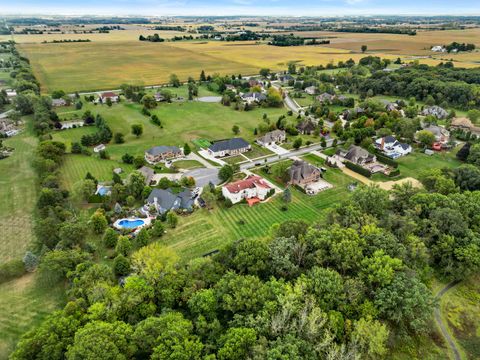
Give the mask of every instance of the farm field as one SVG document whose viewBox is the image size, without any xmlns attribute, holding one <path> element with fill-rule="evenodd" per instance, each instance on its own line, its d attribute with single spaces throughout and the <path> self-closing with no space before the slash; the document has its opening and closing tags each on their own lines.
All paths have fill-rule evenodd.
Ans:
<svg viewBox="0 0 480 360">
<path fill-rule="evenodd" d="M 155 109 L 150 112 L 157 115 L 162 122 L 163 129 L 153 124 L 148 117 L 141 114 L 141 105 L 125 103 L 115 104 L 110 108 L 104 105 L 85 104 L 82 110 L 76 111 L 79 119 L 87 108 L 95 114 L 101 114 L 112 129 L 113 133 L 120 132 L 125 135 L 125 144 L 113 144 L 113 142 L 107 146 L 107 151 L 113 160 L 120 160 L 123 154 L 128 153 L 132 155 L 143 155 L 144 151 L 151 147 L 159 145 L 171 145 L 182 146 L 186 142 L 199 138 L 203 138 L 211 140 L 219 140 L 235 136 L 231 130 L 233 125 L 238 125 L 240 129 L 239 135 L 251 143 L 254 139 L 253 131 L 262 120 L 263 114 L 267 114 L 273 122 L 281 115 L 285 115 L 287 111 L 283 108 L 259 108 L 245 112 L 240 112 L 216 103 L 188 102 L 176 102 L 169 104 L 161 104 Z M 96 131 L 94 127 L 56 131 L 53 139 L 66 142 L 79 141 L 84 132 Z M 142 124 L 144 128 L 143 135 L 138 138 L 131 134 L 131 124 Z M 73 115 L 71 108 L 65 108 L 69 115 Z M 59 109 L 59 117 L 63 116 L 62 109 Z M 289 117 L 293 121 L 294 117 Z"/>
<path fill-rule="evenodd" d="M 26 132 L 13 138 L 4 141 L 5 145 L 16 148 L 13 155 L 6 159 L 0 160 L 0 221 L 2 225 L 2 234 L 0 237 L 0 262 L 22 257 L 33 237 L 33 213 L 35 206 L 37 193 L 36 182 L 36 176 L 31 166 L 31 160 L 38 140 L 27 130 Z"/>
<path fill-rule="evenodd" d="M 429 50 L 431 46 L 453 42 L 472 42 L 480 45 L 480 29 L 437 31 L 421 31 L 415 36 L 392 34 L 340 33 L 332 32 L 298 32 L 299 37 L 317 36 L 329 38 L 331 43 L 323 46 L 276 47 L 250 41 L 232 43 L 217 41 L 188 41 L 157 43 L 141 42 L 137 40 L 140 34 L 154 33 L 153 31 L 135 30 L 116 31 L 106 34 L 22 35 L 15 35 L 20 51 L 30 59 L 35 73 L 42 85 L 42 91 L 47 93 L 57 89 L 62 89 L 69 92 L 118 88 L 121 83 L 134 83 L 148 85 L 167 83 L 170 73 L 175 73 L 184 81 L 190 76 L 197 77 L 202 69 L 209 73 L 255 75 L 260 68 L 266 67 L 275 70 L 284 70 L 289 62 L 296 62 L 303 65 L 325 65 L 331 62 L 345 61 L 351 58 L 357 61 L 366 55 L 374 55 L 393 59 L 399 56 L 407 61 L 418 58 L 422 62 L 432 64 L 451 59 L 456 62 L 457 66 L 474 67 L 480 65 L 480 52 L 453 54 L 436 54 Z M 49 41 L 60 38 L 90 38 L 93 42 L 85 43 L 41 44 L 45 39 Z M 176 35 L 172 32 L 157 32 L 166 38 Z M 361 53 L 360 48 L 364 44 L 368 46 L 366 54 Z"/>
<path fill-rule="evenodd" d="M 0 307 L 2 310 L 0 313 L 0 360 L 6 360 L 23 333 L 38 325 L 50 314 L 54 311 L 61 308 L 65 301 L 64 289 L 60 286 L 44 286 L 40 284 L 35 274 L 28 274 L 22 277 L 0 285 Z"/>
</svg>

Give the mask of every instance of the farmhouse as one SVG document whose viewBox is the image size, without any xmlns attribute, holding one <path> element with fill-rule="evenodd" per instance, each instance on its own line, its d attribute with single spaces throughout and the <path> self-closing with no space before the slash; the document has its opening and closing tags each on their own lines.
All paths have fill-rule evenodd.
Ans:
<svg viewBox="0 0 480 360">
<path fill-rule="evenodd" d="M 434 45 L 431 49 L 431 51 L 436 52 L 446 52 L 446 50 L 443 46 L 439 45 L 435 46 Z"/>
<path fill-rule="evenodd" d="M 289 184 L 296 185 L 303 187 L 318 181 L 321 179 L 321 170 L 318 168 L 304 161 L 296 160 L 292 165 L 289 170 L 289 178 L 290 176 Z"/>
<path fill-rule="evenodd" d="M 438 119 L 445 119 L 448 117 L 448 113 L 446 110 L 439 106 L 433 105 L 435 106 L 431 106 L 424 109 L 421 114 L 424 116 L 426 116 L 430 115 L 435 117 Z"/>
<path fill-rule="evenodd" d="M 233 139 L 223 140 L 213 143 L 208 149 L 209 154 L 215 157 L 221 157 L 234 155 L 238 155 L 247 151 L 251 150 L 251 145 L 246 141 L 242 138 L 231 138 Z"/>
<path fill-rule="evenodd" d="M 285 141 L 286 139 L 286 134 L 284 130 L 275 130 L 270 132 L 269 132 L 264 135 L 256 140 L 256 142 L 260 145 L 264 146 L 268 145 L 272 145 L 276 143 L 281 143 Z"/>
<path fill-rule="evenodd" d="M 241 202 L 243 199 L 250 200 L 248 204 L 252 205 L 256 202 L 264 200 L 268 197 L 272 190 L 274 191 L 271 186 L 266 183 L 262 178 L 256 175 L 249 175 L 246 179 L 234 182 L 226 185 L 222 187 L 222 193 L 224 197 L 228 199 L 234 204 Z"/>
<path fill-rule="evenodd" d="M 194 201 L 193 196 L 190 190 L 186 189 L 181 192 L 176 194 L 170 189 L 165 190 L 156 188 L 151 192 L 146 201 L 146 205 L 144 208 L 145 211 L 151 210 L 152 206 L 158 214 L 163 214 L 171 210 L 176 211 L 182 210 L 183 211 L 192 211 L 193 209 Z"/>
<path fill-rule="evenodd" d="M 376 162 L 376 156 L 371 154 L 366 150 L 360 147 L 355 145 L 351 145 L 348 150 L 339 149 L 337 152 L 337 155 L 355 164 L 362 166 L 369 163 Z"/>
<path fill-rule="evenodd" d="M 315 95 L 317 91 L 317 87 L 313 86 L 308 86 L 310 87 L 305 88 L 305 93 L 309 94 L 310 95 Z"/>
<path fill-rule="evenodd" d="M 375 142 L 375 146 L 386 155 L 394 159 L 408 154 L 412 152 L 412 147 L 408 144 L 399 142 L 395 137 L 391 136 L 388 136 L 377 139 Z"/>
<path fill-rule="evenodd" d="M 175 146 L 157 146 L 147 150 L 145 153 L 145 158 L 148 163 L 155 164 L 159 162 L 177 158 L 182 157 L 183 153 L 181 149 Z"/>
<path fill-rule="evenodd" d="M 454 118 L 451 123 L 450 129 L 453 130 L 461 130 L 465 132 L 469 132 L 475 135 L 480 136 L 480 127 L 474 125 L 469 119 L 464 117 L 459 117 L 461 118 Z"/>
<path fill-rule="evenodd" d="M 154 174 L 154 170 L 149 167 L 145 166 L 143 166 L 137 170 L 139 172 L 144 176 L 145 180 L 145 185 L 150 185 L 151 182 L 155 173 Z"/>
<path fill-rule="evenodd" d="M 166 98 L 160 93 L 156 93 L 155 92 L 154 97 L 157 102 L 161 102 L 166 101 Z"/>
<path fill-rule="evenodd" d="M 67 105 L 67 101 L 65 99 L 61 98 L 57 99 L 52 99 L 52 105 L 53 107 L 57 107 L 66 106 Z"/>
<path fill-rule="evenodd" d="M 104 103 L 109 99 L 114 103 L 118 102 L 119 98 L 119 96 L 113 92 L 105 92 L 99 95 L 99 102 Z"/>
<path fill-rule="evenodd" d="M 313 132 L 315 131 L 316 127 L 315 123 L 309 119 L 304 119 L 306 120 L 302 120 L 296 127 L 299 132 L 299 133 L 309 135 Z"/>
<path fill-rule="evenodd" d="M 257 92 L 250 92 L 241 95 L 242 100 L 249 104 L 255 103 L 259 103 L 266 100 L 266 96 L 264 94 Z"/>
</svg>

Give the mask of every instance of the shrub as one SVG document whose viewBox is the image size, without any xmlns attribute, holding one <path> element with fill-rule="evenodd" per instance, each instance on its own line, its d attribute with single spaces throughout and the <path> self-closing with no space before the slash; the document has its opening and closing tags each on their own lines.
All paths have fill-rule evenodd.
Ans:
<svg viewBox="0 0 480 360">
<path fill-rule="evenodd" d="M 394 160 L 387 156 L 377 151 L 375 155 L 376 156 L 378 161 L 385 164 L 393 167 L 396 168 L 398 167 L 398 163 Z"/>
<path fill-rule="evenodd" d="M 116 257 L 115 257 L 113 266 L 115 274 L 119 276 L 123 276 L 129 274 L 130 272 L 130 261 L 124 256 L 120 254 Z"/>
<path fill-rule="evenodd" d="M 19 277 L 25 274 L 26 272 L 24 264 L 22 260 L 18 259 L 14 260 L 12 260 L 4 263 L 0 265 L 0 284 L 11 280 Z"/>
<path fill-rule="evenodd" d="M 392 170 L 388 176 L 391 177 L 399 176 L 400 175 L 400 171 L 397 167 L 396 169 Z"/>
<path fill-rule="evenodd" d="M 358 165 L 348 161 L 345 164 L 345 166 L 349 169 L 358 173 L 366 177 L 371 177 L 371 173 L 369 170 L 362 167 Z"/>
</svg>

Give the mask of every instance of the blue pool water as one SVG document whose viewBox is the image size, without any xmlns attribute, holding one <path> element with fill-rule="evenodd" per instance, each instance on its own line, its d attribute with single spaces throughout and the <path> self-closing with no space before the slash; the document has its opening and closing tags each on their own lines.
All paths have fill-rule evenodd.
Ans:
<svg viewBox="0 0 480 360">
<path fill-rule="evenodd" d="M 117 224 L 123 228 L 132 229 L 136 228 L 145 224 L 145 222 L 144 221 L 140 219 L 132 220 L 131 220 L 126 219 L 122 220 Z"/>
<path fill-rule="evenodd" d="M 105 187 L 101 187 L 100 189 L 99 187 L 98 193 L 99 195 L 104 196 L 108 193 L 109 189 Z"/>
</svg>

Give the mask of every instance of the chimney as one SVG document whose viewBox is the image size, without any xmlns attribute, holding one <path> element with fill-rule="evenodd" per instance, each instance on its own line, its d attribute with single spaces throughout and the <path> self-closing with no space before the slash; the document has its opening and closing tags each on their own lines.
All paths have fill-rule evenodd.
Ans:
<svg viewBox="0 0 480 360">
<path fill-rule="evenodd" d="M 385 142 L 385 137 L 382 137 L 381 145 L 381 149 L 384 150 Z"/>
</svg>

